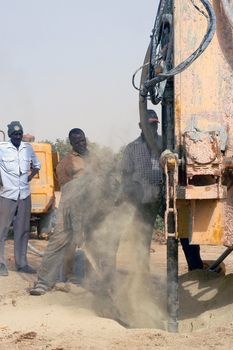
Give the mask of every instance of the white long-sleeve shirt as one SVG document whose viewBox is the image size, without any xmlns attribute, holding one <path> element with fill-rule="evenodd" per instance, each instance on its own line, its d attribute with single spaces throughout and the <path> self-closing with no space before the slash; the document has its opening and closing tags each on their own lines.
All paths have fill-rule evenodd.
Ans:
<svg viewBox="0 0 233 350">
<path fill-rule="evenodd" d="M 40 163 L 32 147 L 29 143 L 22 141 L 18 149 L 10 142 L 0 142 L 0 171 L 2 186 L 0 184 L 0 196 L 10 199 L 17 200 L 18 198 L 23 199 L 27 198 L 30 194 L 30 188 L 28 180 L 28 176 L 32 168 L 40 169 Z"/>
</svg>

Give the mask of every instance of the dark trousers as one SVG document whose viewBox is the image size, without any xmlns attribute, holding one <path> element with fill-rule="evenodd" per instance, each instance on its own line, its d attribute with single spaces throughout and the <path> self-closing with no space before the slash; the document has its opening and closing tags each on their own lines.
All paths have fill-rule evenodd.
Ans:
<svg viewBox="0 0 233 350">
<path fill-rule="evenodd" d="M 149 203 L 147 204 L 141 204 L 137 206 L 137 215 L 139 215 L 142 221 L 148 225 L 148 228 L 144 232 L 144 239 L 145 245 L 147 249 L 147 255 L 150 251 L 150 246 L 151 242 L 154 223 L 158 214 L 159 206 L 155 203 Z M 203 269 L 203 263 L 200 254 L 200 245 L 193 245 L 189 244 L 189 238 L 181 238 L 180 241 L 183 250 L 188 266 L 188 270 Z M 148 261 L 149 263 L 149 256 Z"/>
<path fill-rule="evenodd" d="M 187 238 L 181 238 L 180 241 L 188 266 L 188 268 L 191 272 L 191 270 L 199 269 L 203 269 L 203 263 L 200 254 L 200 246 L 198 245 L 190 245 L 189 243 L 189 239 Z"/>
</svg>

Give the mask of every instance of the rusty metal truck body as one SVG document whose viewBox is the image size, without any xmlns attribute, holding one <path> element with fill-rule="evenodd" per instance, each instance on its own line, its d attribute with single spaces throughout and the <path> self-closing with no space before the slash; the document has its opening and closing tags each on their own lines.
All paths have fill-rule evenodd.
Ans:
<svg viewBox="0 0 233 350">
<path fill-rule="evenodd" d="M 142 69 L 141 80 L 139 91 L 139 106 L 141 123 L 148 142 L 158 157 L 162 153 L 165 177 L 166 199 L 165 222 L 165 232 L 167 239 L 168 285 L 168 310 L 169 316 L 168 327 L 169 331 L 177 331 L 178 327 L 178 237 L 188 237 L 191 244 L 226 244 L 233 245 L 229 224 L 232 220 L 233 208 L 232 192 L 228 186 L 231 173 L 226 174 L 228 170 L 232 168 L 233 146 L 233 100 L 232 96 L 233 76 L 233 3 L 228 0 L 217 1 L 199 0 L 160 0 L 158 11 L 149 46 Z M 148 99 L 154 104 L 162 103 L 162 126 L 163 148 L 159 149 L 145 121 Z"/>
<path fill-rule="evenodd" d="M 182 187 L 179 183 L 178 192 L 178 204 L 181 208 L 188 206 L 189 226 L 183 225 L 182 212 L 180 218 L 180 235 L 188 232 L 191 243 L 208 244 L 221 244 L 224 233 L 224 205 L 226 201 L 227 192 L 222 180 L 224 160 L 233 156 L 233 100 L 232 96 L 233 76 L 233 29 L 226 17 L 222 2 L 211 1 L 216 18 L 216 31 L 209 45 L 200 57 L 184 71 L 174 77 L 174 115 L 175 151 L 185 160 L 186 182 Z M 174 67 L 184 60 L 187 55 L 195 50 L 205 33 L 206 29 L 206 18 L 193 9 L 192 1 L 174 1 Z"/>
</svg>

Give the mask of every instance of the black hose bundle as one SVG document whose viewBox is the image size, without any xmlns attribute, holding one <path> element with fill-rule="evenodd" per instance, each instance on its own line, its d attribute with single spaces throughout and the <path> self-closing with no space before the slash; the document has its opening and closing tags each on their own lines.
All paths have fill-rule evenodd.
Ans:
<svg viewBox="0 0 233 350">
<path fill-rule="evenodd" d="M 133 85 L 139 92 L 139 105 L 140 119 L 143 131 L 148 144 L 152 152 L 159 157 L 161 150 L 158 143 L 154 138 L 152 134 L 149 126 L 145 119 L 147 112 L 147 100 L 150 99 L 153 104 L 158 104 L 161 100 L 166 84 L 166 80 L 183 71 L 203 53 L 213 38 L 216 28 L 216 17 L 213 9 L 208 0 L 199 0 L 203 5 L 206 11 L 201 10 L 195 3 L 194 0 L 190 0 L 195 8 L 203 15 L 207 18 L 207 30 L 198 48 L 185 60 L 176 67 L 173 68 L 173 20 L 172 16 L 173 12 L 173 0 L 161 0 L 158 9 L 151 38 L 150 44 L 146 53 L 143 66 L 138 69 L 133 76 L 132 81 Z M 140 69 L 142 70 L 140 84 L 140 88 L 136 87 L 134 82 L 136 74 Z M 170 29 L 164 34 L 167 25 Z M 161 67 L 161 71 L 157 70 L 157 67 Z M 164 53 L 164 47 L 166 52 Z"/>
<path fill-rule="evenodd" d="M 180 73 L 193 63 L 205 50 L 211 41 L 215 33 L 216 27 L 216 17 L 213 9 L 208 0 L 200 0 L 206 10 L 207 16 L 196 4 L 195 6 L 194 0 L 190 0 L 196 9 L 204 15 L 207 19 L 208 24 L 207 25 L 207 30 L 198 48 L 184 61 L 177 66 L 168 71 L 164 73 L 157 74 L 154 78 L 148 80 L 144 83 L 144 87 L 147 89 L 154 86 L 159 83 Z M 151 59 L 151 63 L 152 68 L 154 65 L 155 59 L 156 45 L 158 45 L 158 27 L 159 19 L 158 17 L 162 15 L 158 12 L 157 18 L 156 19 L 152 37 L 151 42 L 151 53 L 152 51 Z M 161 6 L 164 6 L 165 1 L 164 0 L 161 2 Z"/>
<path fill-rule="evenodd" d="M 157 48 L 159 44 L 161 35 L 161 20 L 166 6 L 168 2 L 167 0 L 161 0 L 159 6 L 152 33 L 150 45 L 150 57 L 148 61 L 144 61 L 144 65 L 139 68 L 134 74 L 132 78 L 132 83 L 135 89 L 139 90 L 142 96 L 146 96 L 150 89 L 154 87 L 161 82 L 170 78 L 182 72 L 196 60 L 205 50 L 210 43 L 215 33 L 216 27 L 216 17 L 213 8 L 208 0 L 199 0 L 203 5 L 207 13 L 207 14 L 203 11 L 195 4 L 194 0 L 190 0 L 195 8 L 203 15 L 207 18 L 207 29 L 202 41 L 199 46 L 190 56 L 177 66 L 167 71 L 156 74 L 155 70 L 157 58 Z M 135 76 L 139 71 L 144 69 L 148 70 L 147 80 L 143 81 L 140 88 L 137 88 L 135 82 Z M 223 6 L 225 11 L 229 16 L 229 5 L 227 0 L 222 0 Z M 231 15 L 230 18 L 233 24 L 233 15 Z"/>
</svg>

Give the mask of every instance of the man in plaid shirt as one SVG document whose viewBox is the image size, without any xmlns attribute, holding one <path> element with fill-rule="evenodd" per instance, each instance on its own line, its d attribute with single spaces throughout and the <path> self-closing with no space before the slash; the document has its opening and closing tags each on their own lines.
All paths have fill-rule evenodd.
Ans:
<svg viewBox="0 0 233 350">
<path fill-rule="evenodd" d="M 149 271 L 149 255 L 154 223 L 159 211 L 163 174 L 162 170 L 159 163 L 159 160 L 151 151 L 142 132 L 140 136 L 134 141 L 127 145 L 124 151 L 121 165 L 122 177 L 122 191 L 127 200 L 129 200 L 135 207 L 135 221 L 142 225 L 141 229 L 137 228 L 134 233 L 136 241 L 141 243 L 140 256 L 137 260 L 139 264 L 141 263 L 142 272 Z M 157 133 L 159 120 L 156 114 L 153 110 L 147 110 L 147 121 L 150 125 L 152 133 L 160 145 L 162 144 L 162 137 Z M 141 129 L 141 125 L 139 122 L 139 126 Z"/>
<path fill-rule="evenodd" d="M 142 133 L 136 140 L 126 146 L 123 156 L 122 165 L 122 169 L 124 192 L 136 199 L 135 195 L 140 202 L 140 203 L 145 204 L 152 203 L 156 200 L 158 200 L 161 187 L 162 183 L 163 175 L 162 170 L 160 166 L 159 161 L 151 152 Z M 150 122 L 152 128 L 157 129 L 158 119 L 154 118 L 150 118 L 149 120 L 154 120 Z M 157 134 L 157 136 L 161 144 L 161 136 Z"/>
<path fill-rule="evenodd" d="M 135 220 L 138 224 L 135 234 L 135 240 L 139 240 L 142 244 L 139 261 L 142 261 L 142 269 L 149 272 L 149 258 L 150 248 L 154 224 L 161 207 L 163 173 L 159 163 L 159 159 L 152 153 L 147 143 L 144 135 L 142 131 L 140 136 L 134 141 L 126 146 L 123 156 L 121 168 L 122 172 L 122 191 L 127 199 L 135 206 L 136 211 L 135 216 Z M 203 269 L 203 263 L 200 256 L 200 247 L 197 245 L 190 245 L 188 239 L 184 238 L 180 240 L 188 264 L 189 270 L 199 269 Z M 157 143 L 162 150 L 162 137 L 157 133 L 159 120 L 154 110 L 148 110 L 146 117 L 154 137 L 158 141 Z M 140 122 L 138 127 L 142 128 Z M 141 230 L 139 225 L 142 225 Z"/>
</svg>

